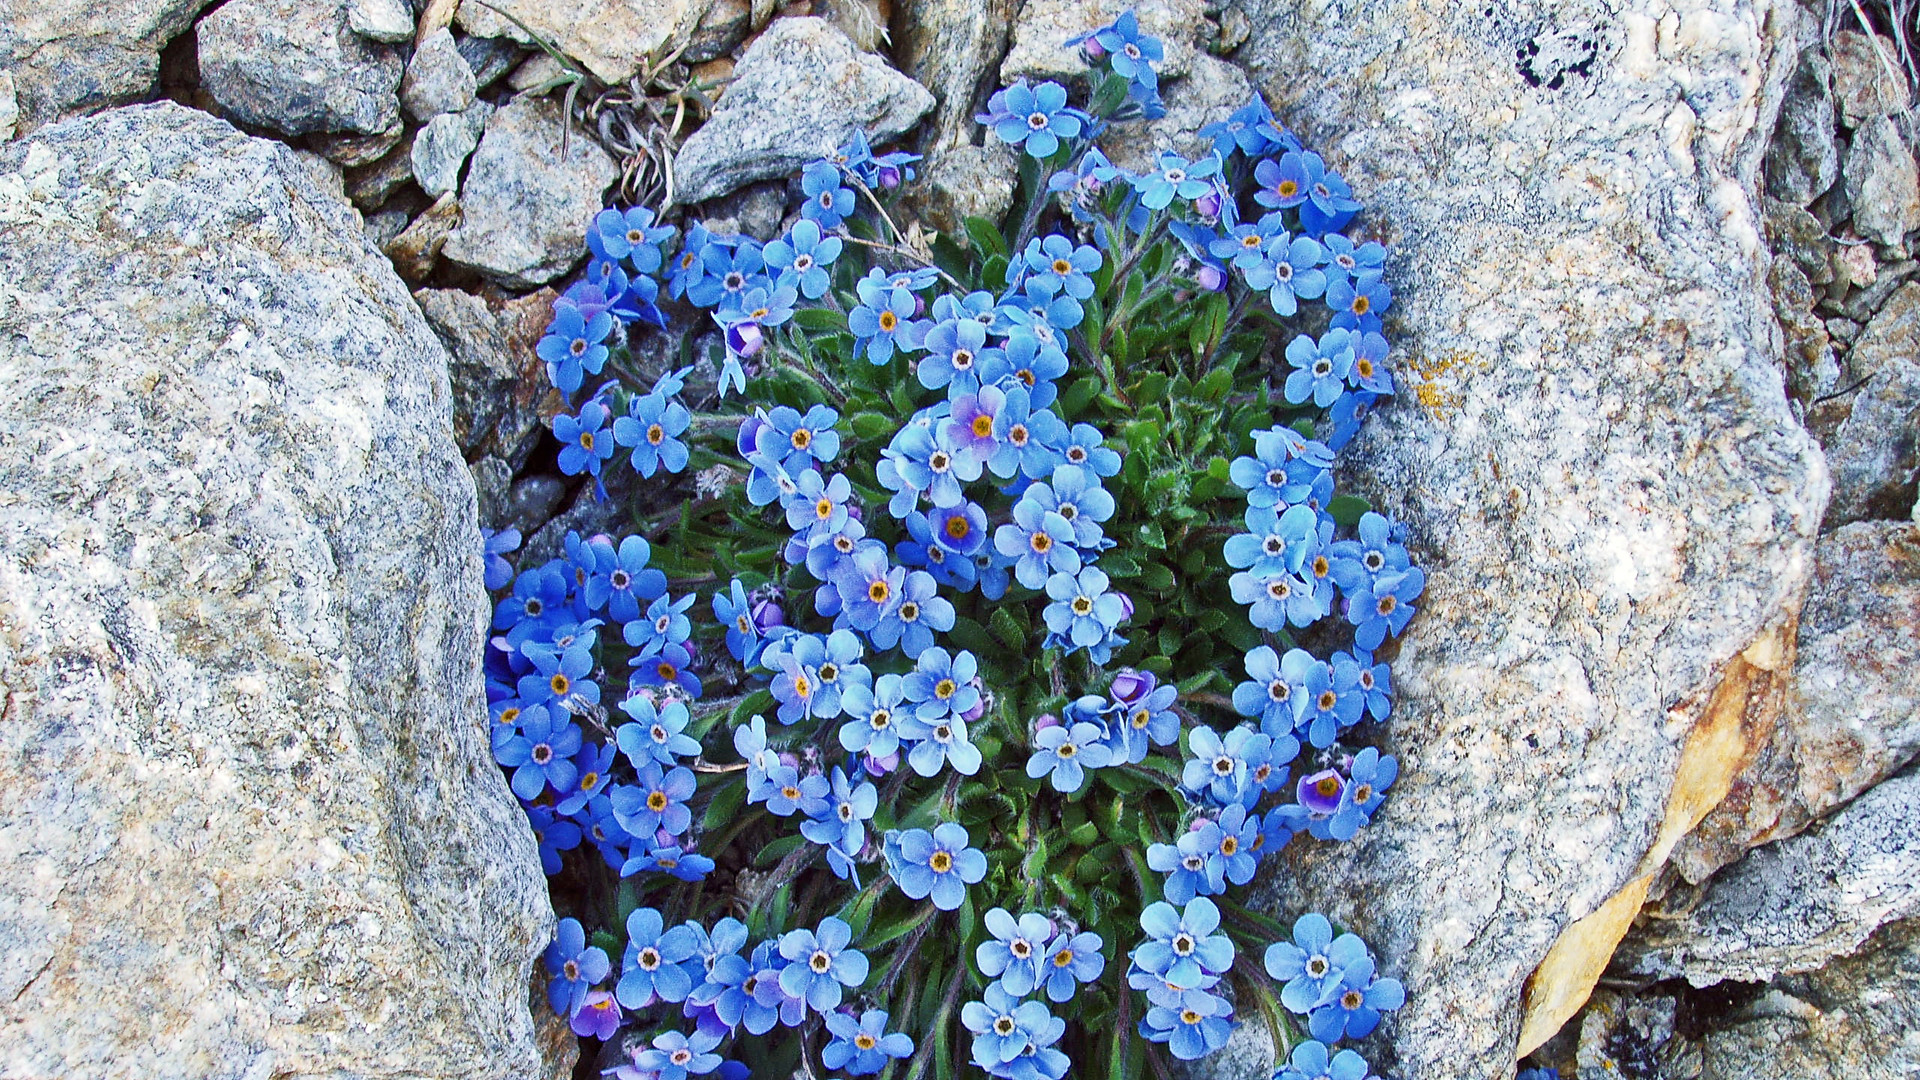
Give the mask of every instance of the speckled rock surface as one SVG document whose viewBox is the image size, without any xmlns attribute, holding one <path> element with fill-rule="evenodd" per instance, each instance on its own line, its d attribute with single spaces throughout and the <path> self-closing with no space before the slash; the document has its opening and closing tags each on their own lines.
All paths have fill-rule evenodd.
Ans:
<svg viewBox="0 0 1920 1080">
<path fill-rule="evenodd" d="M 463 112 L 437 115 L 417 132 L 409 156 L 414 178 L 428 195 L 435 198 L 457 189 L 460 171 L 477 146 L 494 107 L 486 102 L 477 102 Z"/>
<path fill-rule="evenodd" d="M 1702 902 L 1684 917 L 1650 921 L 1641 926 L 1616 961 L 1621 970 L 1664 978 L 1683 977 L 1698 987 L 1730 979 L 1760 983 L 1781 975 L 1815 970 L 1833 958 L 1853 953 L 1875 930 L 1889 922 L 1920 916 L 1920 774 L 1909 771 L 1874 787 L 1823 822 L 1800 835 L 1758 848 L 1713 878 Z"/>
<path fill-rule="evenodd" d="M 0 413 L 0 1058 L 11 1077 L 545 1077 L 528 1003 L 530 968 L 552 921 L 532 836 L 488 752 L 478 658 L 486 621 L 471 484 L 449 430 L 445 355 L 344 199 L 284 145 L 248 138 L 208 115 L 162 103 L 48 127 L 0 150 L 0 379 L 10 388 Z"/>
<path fill-rule="evenodd" d="M 1822 407 L 1835 418 L 1830 430 L 1819 426 L 1834 479 L 1833 501 L 1826 524 L 1829 529 L 1852 521 L 1899 518 L 1914 504 L 1916 488 L 1920 486 L 1920 283 L 1902 285 L 1874 317 L 1850 351 L 1842 385 L 1856 388 Z"/>
<path fill-rule="evenodd" d="M 209 0 L 36 0 L 8 3 L 0 16 L 0 63 L 13 76 L 23 132 L 50 121 L 134 100 L 151 91 L 158 72 L 158 54 L 168 41 L 187 29 Z"/>
<path fill-rule="evenodd" d="M 470 457 L 482 455 L 500 457 L 516 468 L 524 463 L 540 431 L 566 403 L 545 379 L 544 366 L 533 350 L 553 316 L 552 303 L 558 294 L 548 287 L 522 297 L 481 296 L 455 289 L 423 289 L 414 294 L 421 311 L 448 349 L 453 400 L 453 430 L 462 452 Z"/>
<path fill-rule="evenodd" d="M 1198 0 L 1030 0 L 1022 4 L 1013 31 L 1012 44 L 1000 66 L 1000 78 L 1007 83 L 1021 77 L 1031 80 L 1064 79 L 1086 70 L 1077 50 L 1062 47 L 1065 41 L 1106 25 L 1129 9 L 1134 10 L 1143 31 L 1162 39 L 1166 56 L 1158 68 L 1162 76 L 1184 76 L 1197 52 L 1196 39 L 1205 25 L 1207 5 Z"/>
<path fill-rule="evenodd" d="M 685 42 L 712 0 L 496 0 L 492 6 L 509 14 L 587 68 L 606 84 L 619 85 L 637 73 L 652 55 L 670 42 Z M 533 39 L 501 14 L 477 3 L 464 3 L 460 6 L 456 23 L 468 33 L 482 37 L 505 37 L 530 45 Z"/>
<path fill-rule="evenodd" d="M 1755 845 L 1790 836 L 1907 765 L 1920 751 L 1920 525 L 1863 521 L 1822 537 L 1816 550 L 1817 565 L 1801 617 L 1792 677 L 1785 687 L 1784 706 L 1772 737 L 1720 806 L 1675 848 L 1673 866 L 1682 878 L 1696 885 Z M 1683 890 L 1668 906 L 1684 906 L 1693 896 Z"/>
<path fill-rule="evenodd" d="M 1855 1080 L 1906 1080 L 1920 1073 L 1920 921 L 1910 920 L 1886 926 L 1855 955 L 1834 961 L 1820 971 L 1781 980 L 1725 1029 L 1709 1033 L 1703 1041 L 1701 1080 L 1745 1080 L 1762 1076 L 1778 1080 L 1826 1080 L 1843 1076 Z"/>
<path fill-rule="evenodd" d="M 450 30 L 442 28 L 428 35 L 415 50 L 407 65 L 400 89 L 400 100 L 409 115 L 423 123 L 438 115 L 462 112 L 474 104 L 477 87 L 475 73 L 456 46 Z"/>
<path fill-rule="evenodd" d="M 586 137 L 571 138 L 565 158 L 561 154 L 561 106 L 553 99 L 521 97 L 494 112 L 487 121 L 461 193 L 462 222 L 447 240 L 444 256 L 513 288 L 532 288 L 561 276 L 586 258 L 583 227 L 602 208 L 603 193 L 619 175 L 616 163 L 595 141 Z"/>
<path fill-rule="evenodd" d="M 1855 131 L 1844 166 L 1847 198 L 1854 211 L 1854 226 L 1863 236 L 1885 245 L 1900 246 L 1906 233 L 1920 227 L 1920 179 L 1912 154 L 1893 119 L 1882 117 L 1865 122 Z"/>
<path fill-rule="evenodd" d="M 1361 0 L 1350 4 L 1241 0 L 1251 37 L 1237 57 L 1285 120 L 1347 177 L 1393 248 L 1395 363 L 1405 390 L 1352 448 L 1350 486 L 1407 523 L 1428 587 L 1393 670 L 1401 696 L 1385 740 L 1403 765 L 1393 799 L 1356 842 L 1291 850 L 1256 887 L 1257 900 L 1282 916 L 1318 909 L 1363 934 L 1408 989 L 1408 1005 L 1385 1024 L 1375 1068 L 1416 1080 L 1510 1076 L 1523 1029 L 1553 1031 L 1591 987 L 1673 843 L 1719 800 L 1751 749 L 1743 742 L 1745 703 L 1779 675 L 1828 488 L 1819 452 L 1787 408 L 1756 203 L 1766 142 L 1804 29 L 1791 5 L 1730 0 L 1454 4 L 1443 0 Z M 1568 948 L 1529 983 L 1563 936 Z"/>
<path fill-rule="evenodd" d="M 230 0 L 196 26 L 201 83 L 225 112 L 239 122 L 293 135 L 315 132 L 350 131 L 370 134 L 391 130 L 399 120 L 398 88 L 405 68 L 396 49 L 358 35 L 348 27 L 348 0 Z"/>
<path fill-rule="evenodd" d="M 833 150 L 856 129 L 865 129 L 875 145 L 904 132 L 934 107 L 934 98 L 925 88 L 891 68 L 878 56 L 857 51 L 846 35 L 822 18 L 797 17 L 777 19 L 740 57 L 735 82 L 726 90 L 711 118 L 682 145 L 675 158 L 676 201 L 689 204 L 722 195 L 751 182 L 796 173 L 804 164 Z"/>
</svg>

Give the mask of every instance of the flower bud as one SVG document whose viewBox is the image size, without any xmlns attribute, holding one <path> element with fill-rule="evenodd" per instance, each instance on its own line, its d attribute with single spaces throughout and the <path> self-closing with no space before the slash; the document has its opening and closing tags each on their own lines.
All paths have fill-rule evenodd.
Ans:
<svg viewBox="0 0 1920 1080">
<path fill-rule="evenodd" d="M 1126 593 L 1117 592 L 1113 594 L 1119 599 L 1122 610 L 1121 621 L 1125 622 L 1131 619 L 1135 611 L 1135 607 L 1130 597 Z"/>
<path fill-rule="evenodd" d="M 1154 691 L 1157 680 L 1151 673 L 1143 673 L 1130 668 L 1121 670 L 1115 677 L 1108 691 L 1114 700 L 1128 705 L 1132 705 Z"/>
<path fill-rule="evenodd" d="M 782 751 L 777 756 L 779 761 L 782 765 L 798 769 L 800 764 L 798 756 L 791 752 L 787 751 Z"/>
<path fill-rule="evenodd" d="M 1212 263 L 1203 263 L 1195 274 L 1196 281 L 1204 289 L 1215 292 L 1219 291 L 1227 285 L 1227 275 L 1224 269 Z"/>
<path fill-rule="evenodd" d="M 877 778 L 886 776 L 896 769 L 899 763 L 899 755 L 897 751 L 884 757 L 876 757 L 870 754 L 866 755 L 863 762 L 866 772 L 871 776 Z"/>
<path fill-rule="evenodd" d="M 1063 725 L 1058 717 L 1051 713 L 1044 713 L 1035 719 L 1033 726 L 1036 734 L 1040 731 L 1055 727 L 1059 727 Z"/>
<path fill-rule="evenodd" d="M 1221 199 L 1217 190 L 1211 190 L 1193 201 L 1194 209 L 1204 218 L 1210 221 L 1217 219 L 1221 206 Z"/>
<path fill-rule="evenodd" d="M 1082 55 L 1092 62 L 1099 61 L 1107 55 L 1107 49 L 1093 36 L 1088 36 L 1081 44 Z"/>
<path fill-rule="evenodd" d="M 752 321 L 743 321 L 729 325 L 726 329 L 726 343 L 729 351 L 742 358 L 749 358 L 761 351 L 764 345 L 764 334 L 760 325 Z"/>
<path fill-rule="evenodd" d="M 890 190 L 896 188 L 900 185 L 902 177 L 900 169 L 894 166 L 880 166 L 878 173 L 878 182 L 880 187 Z"/>
<path fill-rule="evenodd" d="M 762 632 L 785 625 L 783 609 L 776 600 L 770 598 L 760 600 L 753 604 L 751 613 L 754 624 Z"/>
</svg>

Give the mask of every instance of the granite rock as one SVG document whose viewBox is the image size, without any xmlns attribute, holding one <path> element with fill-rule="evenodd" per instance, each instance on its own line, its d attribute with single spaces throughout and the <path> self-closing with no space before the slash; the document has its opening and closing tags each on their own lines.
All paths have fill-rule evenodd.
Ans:
<svg viewBox="0 0 1920 1080">
<path fill-rule="evenodd" d="M 1773 709 L 1829 483 L 1819 451 L 1787 406 L 1756 194 L 1783 84 L 1816 28 L 1789 2 L 1628 0 L 1610 4 L 1455 4 L 1440 0 L 1238 0 L 1251 35 L 1237 57 L 1280 116 L 1350 181 L 1369 210 L 1361 225 L 1392 245 L 1394 363 L 1404 390 L 1350 449 L 1348 487 L 1406 523 L 1429 584 L 1393 668 L 1401 698 L 1384 734 L 1403 771 L 1379 818 L 1351 844 L 1292 847 L 1256 887 L 1253 901 L 1282 917 L 1317 909 L 1363 935 L 1408 990 L 1408 1005 L 1385 1023 L 1377 1069 L 1416 1079 L 1510 1077 L 1515 1059 L 1558 1029 L 1589 993 L 1674 844 L 1718 802 L 1751 754 L 1749 709 Z"/>
<path fill-rule="evenodd" d="M 1892 119 L 1881 117 L 1865 121 L 1855 132 L 1844 165 L 1847 196 L 1854 209 L 1853 224 L 1859 235 L 1891 247 L 1901 247 L 1906 234 L 1920 227 L 1920 176 L 1912 153 Z"/>
<path fill-rule="evenodd" d="M 1833 478 L 1833 497 L 1824 526 L 1829 529 L 1859 520 L 1904 518 L 1915 500 L 1916 479 L 1920 477 L 1920 284 L 1902 284 L 1868 324 L 1849 352 L 1845 382 L 1860 385 L 1848 396 L 1828 403 L 1844 416 L 1823 439 Z"/>
<path fill-rule="evenodd" d="M 1788 87 L 1765 163 L 1768 193 L 1802 208 L 1829 189 L 1839 177 L 1836 107 L 1832 89 L 1832 62 L 1823 52 L 1809 51 L 1803 55 Z"/>
<path fill-rule="evenodd" d="M 11 140 L 17 131 L 20 117 L 16 82 L 11 71 L 0 71 L 0 142 Z"/>
<path fill-rule="evenodd" d="M 228 115 L 241 123 L 293 135 L 315 132 L 349 131 L 372 134 L 390 130 L 399 122 L 397 90 L 405 68 L 394 48 L 364 38 L 348 29 L 348 0 L 229 0 L 197 25 L 201 84 Z"/>
<path fill-rule="evenodd" d="M 1830 45 L 1833 69 L 1833 89 L 1844 119 L 1849 127 L 1857 127 L 1864 121 L 1903 112 L 1910 106 L 1910 95 L 1901 67 L 1900 54 L 1895 41 L 1883 35 L 1869 36 L 1857 30 L 1847 29 L 1834 33 Z"/>
<path fill-rule="evenodd" d="M 169 41 L 187 29 L 211 0 L 41 0 L 8 4 L 0 21 L 0 64 L 13 78 L 22 132 L 48 122 L 139 99 L 152 91 L 159 68 L 159 52 Z"/>
<path fill-rule="evenodd" d="M 976 144 L 983 132 L 973 118 L 999 84 L 996 65 L 1007 49 L 1010 27 L 1019 5 L 1013 0 L 908 0 L 902 7 L 900 53 L 907 73 L 932 92 L 935 102 L 922 146 L 930 168 L 944 150 Z"/>
<path fill-rule="evenodd" d="M 343 168 L 358 168 L 371 164 L 385 156 L 402 141 L 406 134 L 405 126 L 397 121 L 390 130 L 372 134 L 346 133 L 316 133 L 307 137 L 307 143 L 315 151 Z"/>
<path fill-rule="evenodd" d="M 413 179 L 412 148 L 416 132 L 404 136 L 395 148 L 371 164 L 347 170 L 345 174 L 345 188 L 351 201 L 364 211 L 371 212 L 385 205 Z"/>
<path fill-rule="evenodd" d="M 417 132 L 410 153 L 412 175 L 429 196 L 437 197 L 457 189 L 460 170 L 479 143 L 483 131 L 494 107 L 482 100 L 462 112 L 439 114 Z"/>
<path fill-rule="evenodd" d="M 1816 970 L 1834 958 L 1851 954 L 1883 924 L 1920 916 L 1920 774 L 1909 770 L 1872 788 L 1824 821 L 1799 835 L 1757 848 L 1714 877 L 1697 903 L 1683 916 L 1644 921 L 1616 958 L 1618 969 L 1640 976 L 1684 978 L 1697 987 L 1729 980 L 1764 983 L 1780 975 Z"/>
<path fill-rule="evenodd" d="M 1920 920 L 1907 920 L 1882 928 L 1857 955 L 1834 961 L 1818 971 L 1781 980 L 1731 1023 L 1704 1035 L 1701 1080 L 1741 1080 L 1761 1076 L 1784 1080 L 1823 1080 L 1843 1076 L 1855 1080 L 1907 1080 L 1920 1072 Z"/>
<path fill-rule="evenodd" d="M 436 201 L 417 216 L 399 234 L 382 246 L 382 250 L 393 263 L 395 270 L 410 282 L 421 282 L 431 275 L 448 238 L 462 220 L 462 208 L 453 191 L 441 194 Z"/>
<path fill-rule="evenodd" d="M 935 105 L 931 93 L 887 65 L 879 56 L 858 52 L 846 35 L 821 18 L 791 17 L 775 20 L 740 58 L 734 83 L 726 90 L 709 120 L 683 143 L 675 158 L 675 202 L 694 203 L 719 196 L 753 181 L 786 176 L 840 146 L 856 128 L 865 130 L 875 145 L 907 131 Z"/>
<path fill-rule="evenodd" d="M 416 29 L 411 9 L 405 0 L 351 0 L 348 9 L 348 26 L 356 33 L 372 40 L 390 44 L 404 43 L 414 38 Z"/>
<path fill-rule="evenodd" d="M 1162 39 L 1166 54 L 1158 69 L 1162 76 L 1184 76 L 1199 50 L 1200 38 L 1210 35 L 1212 24 L 1207 21 L 1208 3 L 1197 0 L 1028 0 L 1020 8 L 1012 33 L 1012 44 L 1000 66 L 1000 80 L 1010 83 L 1017 78 L 1066 80 L 1086 70 L 1077 50 L 1064 47 L 1064 42 L 1106 25 L 1131 8 L 1144 31 Z"/>
<path fill-rule="evenodd" d="M 620 85 L 639 72 L 655 53 L 670 52 L 674 44 L 686 40 L 712 0 L 498 0 L 492 5 L 507 13 L 550 42 L 607 85 Z M 505 37 L 530 46 L 534 40 L 503 15 L 477 3 L 464 3 L 458 8 L 457 24 L 468 33 L 482 37 Z"/>
<path fill-rule="evenodd" d="M 441 28 L 428 35 L 419 45 L 408 62 L 400 89 L 401 104 L 414 119 L 424 123 L 439 115 L 465 111 L 474 103 L 477 90 L 475 73 L 457 47 L 449 30 Z"/>
<path fill-rule="evenodd" d="M 1221 119 L 1252 100 L 1253 88 L 1239 68 L 1202 52 L 1190 58 L 1186 75 L 1162 79 L 1160 89 L 1167 115 L 1157 120 L 1119 125 L 1106 141 L 1109 158 L 1120 167 L 1141 173 L 1157 168 L 1158 153 L 1170 150 L 1190 160 L 1211 151 L 1212 141 L 1196 135 L 1199 128 Z"/>
<path fill-rule="evenodd" d="M 0 376 L 11 389 L 0 415 L 0 687 L 0 818 L 0 1056 L 12 1076 L 170 1076 L 547 1077 L 528 1006 L 528 977 L 553 921 L 531 832 L 489 754 L 479 659 L 487 623 L 471 480 L 450 435 L 446 356 L 343 197 L 285 145 L 248 138 L 214 117 L 164 102 L 51 126 L 0 150 L 1 251 Z"/>
<path fill-rule="evenodd" d="M 533 351 L 553 315 L 554 289 L 546 288 L 516 299 L 492 292 L 481 295 L 453 289 L 424 289 L 413 294 L 424 316 L 446 346 L 450 359 L 454 436 L 468 459 L 480 456 L 498 457 L 514 469 L 523 465 L 552 417 L 567 408 L 562 396 L 547 382 L 545 368 Z"/>
<path fill-rule="evenodd" d="M 472 158 L 462 195 L 463 223 L 446 242 L 445 257 L 512 288 L 532 288 L 563 275 L 585 258 L 584 232 L 586 225 L 603 206 L 603 194 L 619 175 L 616 163 L 593 139 L 576 130 L 568 141 L 568 154 L 561 156 L 561 109 L 552 99 L 521 97 L 492 113 Z"/>
<path fill-rule="evenodd" d="M 1785 342 L 1785 359 L 1789 390 L 1801 402 L 1815 400 L 1834 391 L 1839 380 L 1839 367 L 1825 323 L 1815 311 L 1816 296 L 1804 272 L 1789 258 L 1775 258 L 1769 273 L 1768 283 L 1775 313 L 1780 323 Z"/>
</svg>

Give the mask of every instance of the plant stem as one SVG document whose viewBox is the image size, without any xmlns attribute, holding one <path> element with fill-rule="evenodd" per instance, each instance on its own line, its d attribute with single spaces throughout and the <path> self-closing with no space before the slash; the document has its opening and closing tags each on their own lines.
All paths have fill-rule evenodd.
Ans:
<svg viewBox="0 0 1920 1080">
<path fill-rule="evenodd" d="M 934 1039 L 948 1037 L 947 1028 L 968 968 L 964 961 L 957 965 L 942 1002 L 941 1006 L 928 1030 L 927 1035 L 908 1067 L 906 1077 L 910 1080 L 923 1075 L 934 1048 Z"/>
</svg>

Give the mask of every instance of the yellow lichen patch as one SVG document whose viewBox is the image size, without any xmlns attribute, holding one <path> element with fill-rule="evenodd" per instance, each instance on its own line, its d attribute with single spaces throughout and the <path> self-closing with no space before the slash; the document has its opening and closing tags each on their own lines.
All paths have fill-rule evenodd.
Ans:
<svg viewBox="0 0 1920 1080">
<path fill-rule="evenodd" d="M 1460 349 L 1451 349 L 1437 355 L 1420 353 L 1407 358 L 1407 369 L 1416 401 L 1436 423 L 1445 421 L 1464 404 L 1464 398 L 1457 388 L 1467 375 L 1487 369 L 1491 364 L 1483 357 Z"/>
</svg>

